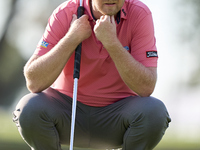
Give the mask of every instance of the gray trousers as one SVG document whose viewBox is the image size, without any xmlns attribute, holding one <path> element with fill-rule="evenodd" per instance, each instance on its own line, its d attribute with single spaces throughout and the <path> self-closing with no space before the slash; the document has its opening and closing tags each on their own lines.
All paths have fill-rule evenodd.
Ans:
<svg viewBox="0 0 200 150">
<path fill-rule="evenodd" d="M 102 107 L 93 107 L 85 105 L 77 101 L 74 147 L 97 149 L 108 149 L 121 148 L 124 150 L 151 150 L 158 144 L 164 134 L 170 120 L 167 110 L 163 103 L 159 100 L 152 97 L 128 97 L 108 106 Z M 21 135 L 26 142 L 31 148 L 33 150 L 61 150 L 61 144 L 69 145 L 70 139 L 72 104 L 72 98 L 69 97 L 51 88 L 49 88 L 41 93 L 35 94 L 31 93 L 23 97 L 19 102 L 14 113 L 14 117 L 13 119 L 16 124 Z"/>
</svg>

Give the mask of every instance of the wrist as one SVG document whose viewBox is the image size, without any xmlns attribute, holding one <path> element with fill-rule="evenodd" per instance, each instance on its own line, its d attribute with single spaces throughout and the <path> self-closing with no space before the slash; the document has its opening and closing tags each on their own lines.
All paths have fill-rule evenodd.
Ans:
<svg viewBox="0 0 200 150">
<path fill-rule="evenodd" d="M 107 51 L 111 51 L 116 49 L 117 48 L 121 47 L 121 44 L 119 40 L 117 39 L 119 38 L 114 38 L 110 41 L 107 41 L 103 43 L 102 43 L 107 50 Z"/>
<path fill-rule="evenodd" d="M 67 33 L 63 38 L 62 40 L 69 44 L 74 45 L 76 48 L 78 45 L 79 44 L 82 42 L 80 38 L 75 35 L 77 34 L 73 34 Z"/>
</svg>

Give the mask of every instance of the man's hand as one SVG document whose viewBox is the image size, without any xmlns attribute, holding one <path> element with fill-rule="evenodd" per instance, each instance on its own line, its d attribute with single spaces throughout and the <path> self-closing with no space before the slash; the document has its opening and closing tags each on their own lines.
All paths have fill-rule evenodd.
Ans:
<svg viewBox="0 0 200 150">
<path fill-rule="evenodd" d="M 82 42 L 84 40 L 90 37 L 92 32 L 92 30 L 90 24 L 88 20 L 88 16 L 86 15 L 81 16 L 78 20 L 77 17 L 74 13 L 72 20 L 70 28 L 67 34 L 68 34 L 69 37 L 74 39 L 77 43 L 78 41 L 78 44 Z"/>
<path fill-rule="evenodd" d="M 119 40 L 117 38 L 116 27 L 115 20 L 114 16 L 110 16 L 106 15 L 105 16 L 101 16 L 100 19 L 99 18 L 96 22 L 96 25 L 94 27 L 94 32 L 98 40 L 103 44 L 105 48 L 111 44 L 115 42 L 115 40 Z"/>
</svg>

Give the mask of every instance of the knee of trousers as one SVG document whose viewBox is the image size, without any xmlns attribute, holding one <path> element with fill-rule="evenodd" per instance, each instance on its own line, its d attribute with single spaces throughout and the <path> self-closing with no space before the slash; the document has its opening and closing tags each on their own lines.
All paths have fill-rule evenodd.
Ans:
<svg viewBox="0 0 200 150">
<path fill-rule="evenodd" d="M 150 131 L 146 133 L 148 133 L 153 137 L 153 135 L 157 135 L 159 137 L 163 136 L 165 132 L 165 131 L 168 127 L 171 120 L 169 116 L 168 112 L 163 102 L 153 97 L 143 98 L 146 99 L 146 104 L 144 106 L 144 113 L 145 119 L 144 124 L 146 124 L 146 129 Z"/>
<path fill-rule="evenodd" d="M 149 149 L 153 149 L 161 139 L 165 132 L 167 128 L 170 121 L 170 117 L 169 116 L 166 108 L 163 102 L 153 97 L 130 97 L 128 101 L 128 114 L 130 115 L 127 115 L 128 119 L 128 125 L 129 123 L 128 129 L 124 136 L 124 146 L 129 148 L 126 149 L 132 149 L 132 147 L 136 146 L 135 144 L 139 145 L 138 149 L 145 149 L 145 147 Z M 140 147 L 143 146 L 143 148 Z"/>
<path fill-rule="evenodd" d="M 168 112 L 163 102 L 153 97 L 138 97 L 138 101 L 135 107 L 136 111 L 137 112 L 133 114 L 133 119 L 132 117 L 131 123 L 137 124 L 137 122 L 143 124 L 143 127 L 144 125 L 146 129 L 151 128 L 151 129 L 156 128 L 156 130 L 159 130 L 160 127 L 160 130 L 166 129 L 168 126 L 168 124 L 171 120 L 169 116 Z"/>
<path fill-rule="evenodd" d="M 168 124 L 171 120 L 169 116 L 168 112 L 163 102 L 162 101 L 157 99 L 153 97 L 145 97 L 142 99 L 146 100 L 146 102 L 143 109 L 147 120 L 148 121 L 152 123 L 155 123 L 161 126 L 165 126 L 168 127 Z"/>
<path fill-rule="evenodd" d="M 45 107 L 48 107 L 48 103 L 46 103 L 47 99 L 48 99 L 46 95 L 42 93 L 37 93 L 39 94 L 34 93 L 30 93 L 22 98 L 19 102 L 16 107 L 16 109 L 13 113 L 14 116 L 13 121 L 15 122 L 17 126 L 23 129 L 23 131 L 29 130 L 30 131 L 34 131 L 32 130 L 39 120 L 41 120 L 41 117 L 46 115 L 44 113 Z"/>
<path fill-rule="evenodd" d="M 148 142 L 147 142 L 149 147 L 155 147 L 155 146 L 162 138 L 165 133 L 165 132 L 169 125 L 169 123 L 171 120 L 169 116 L 168 112 L 163 102 L 155 98 L 151 97 L 150 96 L 147 100 L 147 101 L 144 108 L 144 116 L 145 132 L 146 130 L 145 136 L 148 140 Z"/>
</svg>

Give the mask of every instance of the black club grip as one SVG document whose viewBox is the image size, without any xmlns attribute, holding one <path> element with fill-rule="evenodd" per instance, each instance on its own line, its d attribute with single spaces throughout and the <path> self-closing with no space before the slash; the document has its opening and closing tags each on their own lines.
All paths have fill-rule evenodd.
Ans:
<svg viewBox="0 0 200 150">
<path fill-rule="evenodd" d="M 83 6 L 79 6 L 77 12 L 77 17 L 80 18 L 84 13 L 84 7 Z"/>
<path fill-rule="evenodd" d="M 80 75 L 80 69 L 81 55 L 82 43 L 80 43 L 77 47 L 75 51 L 75 55 L 74 66 L 74 72 L 73 77 L 74 79 L 77 78 L 79 79 Z M 77 12 L 77 17 L 80 18 L 84 13 L 84 7 L 83 6 L 79 6 Z"/>
</svg>

